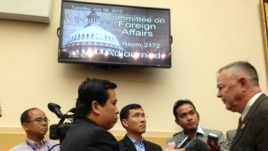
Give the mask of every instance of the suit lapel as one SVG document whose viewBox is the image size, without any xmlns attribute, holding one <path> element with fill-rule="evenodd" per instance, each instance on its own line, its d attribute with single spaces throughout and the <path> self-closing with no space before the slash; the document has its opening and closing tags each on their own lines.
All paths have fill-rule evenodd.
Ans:
<svg viewBox="0 0 268 151">
<path fill-rule="evenodd" d="M 259 106 L 264 100 L 267 96 L 264 94 L 262 94 L 254 103 L 249 110 L 247 114 L 244 119 L 242 124 L 238 126 L 237 131 L 237 132 L 233 141 L 230 148 L 230 151 L 233 150 L 233 149 L 236 145 L 240 139 L 243 133 L 247 126 L 247 123 L 251 120 L 251 116 L 252 117 Z"/>
<path fill-rule="evenodd" d="M 125 150 L 130 151 L 136 151 L 136 149 L 134 145 L 130 139 L 129 139 L 127 135 L 126 134 L 123 140 L 124 140 L 124 146 Z"/>
<path fill-rule="evenodd" d="M 239 124 L 238 125 L 236 134 L 231 145 L 230 150 L 234 149 L 233 148 L 236 144 L 242 135 L 243 131 L 243 129 L 241 129 L 241 125 L 243 124 L 243 122 L 242 120 L 242 124 Z M 239 121 L 238 123 L 240 123 Z M 239 119 L 240 121 L 240 118 Z"/>
<path fill-rule="evenodd" d="M 145 151 L 151 151 L 152 150 L 150 145 L 144 140 L 143 139 L 143 143 L 144 145 Z"/>
</svg>

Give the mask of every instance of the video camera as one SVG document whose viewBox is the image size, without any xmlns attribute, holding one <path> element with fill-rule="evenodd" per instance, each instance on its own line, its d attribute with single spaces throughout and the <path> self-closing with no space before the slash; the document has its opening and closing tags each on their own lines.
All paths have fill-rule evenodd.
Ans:
<svg viewBox="0 0 268 151">
<path fill-rule="evenodd" d="M 49 131 L 49 135 L 50 139 L 59 139 L 61 144 L 67 132 L 71 125 L 74 120 L 75 110 L 75 108 L 71 108 L 66 114 L 62 114 L 61 110 L 59 109 L 61 108 L 58 104 L 52 103 L 48 103 L 48 108 L 51 112 L 55 113 L 60 120 L 57 124 L 50 125 Z"/>
</svg>

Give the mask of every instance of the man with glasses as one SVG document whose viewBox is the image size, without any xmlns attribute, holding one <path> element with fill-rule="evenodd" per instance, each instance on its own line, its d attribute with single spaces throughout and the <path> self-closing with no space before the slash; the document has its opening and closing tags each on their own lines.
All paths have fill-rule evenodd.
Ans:
<svg viewBox="0 0 268 151">
<path fill-rule="evenodd" d="M 162 151 L 161 147 L 158 145 L 154 143 L 145 140 L 142 136 L 143 132 L 144 134 L 146 130 L 146 117 L 141 105 L 137 104 L 129 104 L 122 108 L 120 112 L 120 119 L 122 126 L 126 129 L 127 133 L 123 139 L 119 141 L 119 145 L 120 151 Z"/>
<path fill-rule="evenodd" d="M 10 149 L 10 151 L 59 151 L 60 149 L 59 144 L 57 141 L 45 139 L 45 134 L 47 133 L 48 129 L 48 124 L 49 120 L 48 119 L 43 111 L 37 108 L 31 108 L 26 110 L 22 113 L 20 118 L 21 124 L 26 133 L 27 137 L 25 141 L 20 144 L 17 145 Z"/>
</svg>

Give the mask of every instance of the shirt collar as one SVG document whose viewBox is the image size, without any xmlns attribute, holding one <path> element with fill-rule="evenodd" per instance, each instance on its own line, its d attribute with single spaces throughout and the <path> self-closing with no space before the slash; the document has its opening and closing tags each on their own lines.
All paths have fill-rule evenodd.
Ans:
<svg viewBox="0 0 268 151">
<path fill-rule="evenodd" d="M 136 140 L 127 134 L 128 138 L 132 141 L 133 144 L 138 144 Z M 141 142 L 143 143 L 144 139 L 142 138 Z"/>
<path fill-rule="evenodd" d="M 197 127 L 197 131 L 196 132 L 197 134 L 201 134 L 204 135 L 205 133 L 199 124 Z"/>
<path fill-rule="evenodd" d="M 196 134 L 195 138 L 198 134 L 205 135 L 205 133 L 201 127 L 202 126 L 198 125 L 196 131 L 196 132 L 195 136 Z M 183 131 L 183 135 L 187 135 L 184 133 Z"/>
<path fill-rule="evenodd" d="M 41 148 L 43 146 L 47 143 L 45 139 L 42 139 L 41 142 L 41 146 L 39 146 L 39 144 L 32 140 L 28 138 L 26 140 L 27 144 L 33 147 Z"/>
<path fill-rule="evenodd" d="M 242 120 L 244 120 L 244 119 L 250 108 L 261 94 L 262 94 L 262 92 L 258 92 L 260 93 L 255 94 L 247 103 L 241 115 Z"/>
</svg>

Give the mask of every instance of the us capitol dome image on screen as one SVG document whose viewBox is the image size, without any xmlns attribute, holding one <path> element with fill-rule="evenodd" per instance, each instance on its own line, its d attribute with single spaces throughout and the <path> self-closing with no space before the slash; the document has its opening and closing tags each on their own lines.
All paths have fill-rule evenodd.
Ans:
<svg viewBox="0 0 268 151">
<path fill-rule="evenodd" d="M 123 49 L 120 45 L 120 44 L 117 38 L 110 32 L 105 30 L 101 27 L 99 25 L 98 26 L 100 17 L 93 11 L 87 16 L 88 19 L 88 23 L 86 27 L 75 32 L 71 34 L 69 39 L 66 45 L 65 44 L 65 48 L 69 53 L 69 57 L 86 58 L 98 55 L 104 56 L 109 54 L 113 54 L 115 56 L 120 57 L 120 53 Z"/>
</svg>

